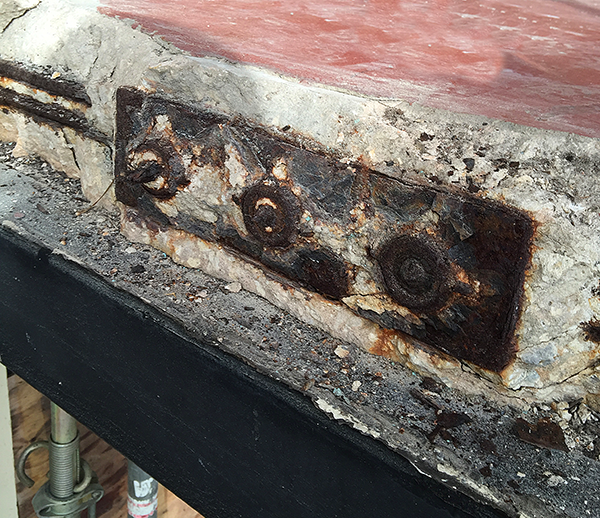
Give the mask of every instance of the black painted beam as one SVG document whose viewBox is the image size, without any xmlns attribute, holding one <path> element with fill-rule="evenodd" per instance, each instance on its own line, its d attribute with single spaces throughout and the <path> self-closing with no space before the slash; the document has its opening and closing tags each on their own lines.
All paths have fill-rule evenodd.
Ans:
<svg viewBox="0 0 600 518">
<path fill-rule="evenodd" d="M 0 228 L 0 361 L 11 369 L 209 518 L 394 517 L 494 517 L 505 516 L 418 473 L 408 462 L 379 443 L 329 419 L 300 394 L 259 373 L 233 357 L 189 337 L 175 322 L 136 298 L 118 290 L 92 272 L 10 232 Z"/>
</svg>

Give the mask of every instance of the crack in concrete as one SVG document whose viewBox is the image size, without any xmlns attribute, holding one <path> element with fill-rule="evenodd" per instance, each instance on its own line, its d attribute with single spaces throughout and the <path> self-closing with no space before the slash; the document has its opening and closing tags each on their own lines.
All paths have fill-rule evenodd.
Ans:
<svg viewBox="0 0 600 518">
<path fill-rule="evenodd" d="M 581 375 L 585 375 L 585 371 L 590 371 L 589 375 L 591 376 L 594 368 L 600 364 L 600 360 L 596 360 L 589 365 L 583 368 L 579 371 L 568 376 L 562 380 L 558 381 L 559 382 L 552 383 L 546 386 L 545 389 L 548 389 L 559 386 L 566 383 L 574 378 Z"/>
<path fill-rule="evenodd" d="M 27 8 L 24 9 L 22 13 L 11 19 L 8 23 L 0 32 L 0 34 L 2 34 L 11 26 L 13 22 L 23 17 L 36 8 L 40 5 L 41 1 L 42 0 L 38 0 L 38 1 L 34 6 Z"/>
<path fill-rule="evenodd" d="M 79 164 L 76 156 L 75 149 L 73 144 L 69 139 L 63 127 L 61 130 L 65 141 L 69 150 L 71 151 L 73 158 L 74 163 L 78 170 L 81 171 L 81 168 Z"/>
<path fill-rule="evenodd" d="M 462 371 L 473 376 L 477 378 L 482 382 L 485 383 L 488 389 L 495 394 L 495 396 L 502 398 L 507 398 L 518 401 L 522 403 L 528 401 L 522 396 L 512 395 L 511 392 L 515 394 L 524 389 L 515 389 L 506 386 L 502 386 L 502 389 L 506 390 L 507 392 L 498 389 L 498 386 L 477 372 L 470 368 L 468 364 L 460 362 L 461 368 Z"/>
<path fill-rule="evenodd" d="M 98 45 L 96 51 L 96 56 L 90 66 L 90 74 L 94 67 L 95 67 L 97 62 L 98 62 L 100 49 L 100 45 Z"/>
</svg>

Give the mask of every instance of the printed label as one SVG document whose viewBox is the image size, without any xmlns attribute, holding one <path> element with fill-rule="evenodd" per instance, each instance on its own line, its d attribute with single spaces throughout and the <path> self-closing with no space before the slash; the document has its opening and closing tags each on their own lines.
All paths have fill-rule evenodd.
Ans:
<svg viewBox="0 0 600 518">
<path fill-rule="evenodd" d="M 135 495 L 137 498 L 141 498 L 145 497 L 151 493 L 153 478 L 149 478 L 146 480 L 140 481 L 134 480 L 133 483 Z"/>
<path fill-rule="evenodd" d="M 141 500 L 135 500 L 130 496 L 128 496 L 127 506 L 128 510 L 128 515 L 132 518 L 150 518 L 157 509 L 158 505 L 158 494 L 155 494 L 151 499 Z"/>
</svg>

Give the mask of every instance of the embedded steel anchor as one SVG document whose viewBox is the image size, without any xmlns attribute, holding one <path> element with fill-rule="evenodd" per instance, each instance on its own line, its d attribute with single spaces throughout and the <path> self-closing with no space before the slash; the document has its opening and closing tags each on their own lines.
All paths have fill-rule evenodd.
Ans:
<svg viewBox="0 0 600 518">
<path fill-rule="evenodd" d="M 115 194 L 124 207 L 124 226 L 135 240 L 142 239 L 160 248 L 185 242 L 196 243 L 183 254 L 174 254 L 183 265 L 204 264 L 188 254 L 203 254 L 204 242 L 216 244 L 224 253 L 262 269 L 267 277 L 277 274 L 276 282 L 305 291 L 311 306 L 324 308 L 310 312 L 322 326 L 336 332 L 328 312 L 347 309 L 379 326 L 361 340 L 369 350 L 382 352 L 377 335 L 390 346 L 385 353 L 395 357 L 398 342 L 429 347 L 486 370 L 501 374 L 516 357 L 518 339 L 516 329 L 535 227 L 529 214 L 498 202 L 430 185 L 419 185 L 390 177 L 351 160 L 324 151 L 319 143 L 271 132 L 270 128 L 198 106 L 178 104 L 154 94 L 122 87 L 117 91 L 117 131 L 115 139 Z M 298 300 L 285 308 L 307 316 L 305 303 Z M 271 301 L 278 305 L 279 298 L 271 294 Z"/>
<path fill-rule="evenodd" d="M 26 474 L 25 467 L 27 457 L 34 451 L 40 448 L 46 448 L 49 452 L 49 481 L 44 484 L 33 497 L 32 502 L 36 515 L 40 518 L 52 518 L 56 517 L 71 518 L 79 518 L 83 510 L 88 509 L 88 518 L 96 518 L 96 504 L 104 494 L 102 486 L 98 484 L 96 476 L 87 462 L 79 458 L 79 436 L 75 419 L 51 402 L 51 436 L 49 441 L 34 442 L 23 451 L 17 462 L 17 474 L 20 481 L 28 487 L 33 487 L 34 481 Z"/>
</svg>

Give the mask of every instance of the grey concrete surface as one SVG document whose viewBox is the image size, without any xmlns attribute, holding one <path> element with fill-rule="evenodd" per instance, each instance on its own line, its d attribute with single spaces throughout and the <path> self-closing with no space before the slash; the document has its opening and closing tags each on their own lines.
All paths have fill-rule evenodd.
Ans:
<svg viewBox="0 0 600 518">
<path fill-rule="evenodd" d="M 582 402 L 569 407 L 532 403 L 513 397 L 488 398 L 484 392 L 468 395 L 420 375 L 395 362 L 371 354 L 309 326 L 256 295 L 239 288 L 239 284 L 221 281 L 200 271 L 175 264 L 167 255 L 147 245 L 133 244 L 121 235 L 118 215 L 99 206 L 84 212 L 91 205 L 82 195 L 80 184 L 38 159 L 12 156 L 13 144 L 0 144 L 0 221 L 3 226 L 99 273 L 110 283 L 133 294 L 184 324 L 191 334 L 237 356 L 260 371 L 307 395 L 317 407 L 335 419 L 385 443 L 388 447 L 409 459 L 420 471 L 516 517 L 583 517 L 600 515 L 600 496 L 595 489 L 600 472 L 599 415 Z M 516 430 L 518 418 L 534 424 L 544 417 L 559 422 L 565 436 L 564 451 L 523 443 Z M 457 414 L 459 424 L 432 436 L 441 413 Z"/>
</svg>

